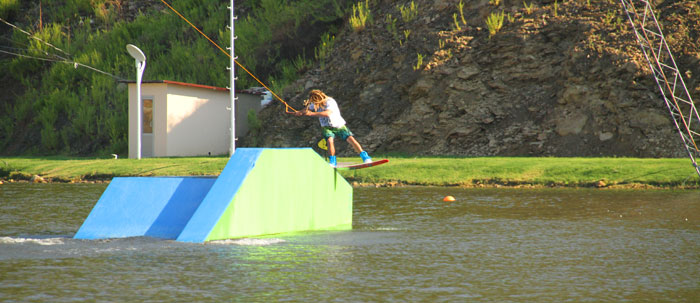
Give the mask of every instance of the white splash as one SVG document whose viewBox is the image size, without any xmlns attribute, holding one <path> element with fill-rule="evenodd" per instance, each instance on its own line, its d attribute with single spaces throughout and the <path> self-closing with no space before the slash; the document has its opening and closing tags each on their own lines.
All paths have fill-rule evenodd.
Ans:
<svg viewBox="0 0 700 303">
<path fill-rule="evenodd" d="M 377 227 L 375 228 L 371 228 L 368 230 L 377 231 L 401 231 L 406 229 L 397 228 L 393 227 Z"/>
<path fill-rule="evenodd" d="M 20 238 L 4 237 L 0 237 L 0 244 L 17 244 L 30 243 L 42 245 L 59 245 L 64 244 L 63 238 L 46 238 L 42 239 L 32 238 Z"/>
<path fill-rule="evenodd" d="M 241 239 L 234 239 L 218 240 L 207 242 L 213 244 L 235 245 L 252 246 L 262 246 L 269 245 L 286 242 L 285 240 L 281 239 L 274 238 L 264 239 L 245 238 Z"/>
</svg>

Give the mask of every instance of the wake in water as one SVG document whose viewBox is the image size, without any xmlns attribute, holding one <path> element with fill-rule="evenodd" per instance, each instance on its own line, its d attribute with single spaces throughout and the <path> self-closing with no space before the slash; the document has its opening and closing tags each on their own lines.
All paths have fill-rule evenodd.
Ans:
<svg viewBox="0 0 700 303">
<path fill-rule="evenodd" d="M 285 240 L 276 238 L 264 239 L 245 238 L 243 239 L 229 239 L 206 242 L 207 244 L 230 245 L 253 246 L 263 246 L 276 244 L 286 242 Z M 0 244 L 27 244 L 50 245 L 60 245 L 65 244 L 65 238 L 33 238 L 11 237 L 4 236 L 6 237 L 0 237 Z M 91 241 L 94 243 L 105 243 L 114 242 L 114 240 L 122 240 L 122 241 L 138 239 L 142 240 L 145 239 L 149 239 L 145 242 L 152 242 L 153 238 L 137 237 L 122 239 L 106 239 Z"/>
<path fill-rule="evenodd" d="M 59 245 L 64 244 L 64 238 L 25 238 L 17 237 L 19 238 L 7 237 L 0 237 L 0 244 L 23 244 L 27 243 L 43 245 Z"/>
<path fill-rule="evenodd" d="M 408 230 L 404 228 L 386 227 L 370 227 L 372 228 L 367 228 L 367 230 L 372 231 L 404 231 Z"/>
</svg>

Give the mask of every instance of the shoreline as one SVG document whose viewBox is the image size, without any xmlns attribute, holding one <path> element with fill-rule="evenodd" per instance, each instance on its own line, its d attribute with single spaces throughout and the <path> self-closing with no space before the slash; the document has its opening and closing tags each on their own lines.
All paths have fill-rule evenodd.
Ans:
<svg viewBox="0 0 700 303">
<path fill-rule="evenodd" d="M 365 183 L 347 180 L 353 188 L 375 188 L 398 187 L 422 187 L 420 186 L 431 187 L 458 188 L 493 188 L 516 189 L 546 189 L 550 188 L 583 189 L 601 189 L 599 190 L 612 189 L 639 190 L 699 190 L 700 186 L 694 185 L 659 185 L 639 183 L 617 184 L 604 184 L 606 185 L 592 183 L 590 184 L 559 184 L 555 183 L 549 184 L 523 183 L 518 184 L 493 182 L 470 184 L 452 184 L 446 185 L 424 184 L 411 184 L 403 182 L 391 181 L 380 183 Z"/>
<path fill-rule="evenodd" d="M 493 188 L 516 189 L 545 189 L 549 188 L 584 189 L 598 189 L 602 190 L 609 189 L 640 190 L 696 190 L 700 189 L 700 185 L 664 184 L 635 183 L 609 184 L 602 183 L 602 181 L 586 183 L 559 183 L 555 182 L 544 184 L 529 182 L 504 182 L 500 180 L 482 180 L 478 182 L 462 182 L 449 184 L 415 183 L 395 180 L 378 182 L 363 182 L 357 181 L 352 178 L 346 178 L 346 181 L 354 188 L 390 188 L 413 187 L 433 187 L 456 188 Z M 107 178 L 81 179 L 51 178 L 45 178 L 38 175 L 34 175 L 28 178 L 16 179 L 0 179 L 0 185 L 13 184 L 109 184 L 112 178 L 121 177 L 166 177 L 164 176 L 114 176 Z M 214 178 L 217 176 L 209 175 L 191 175 L 186 177 L 193 177 Z"/>
<path fill-rule="evenodd" d="M 353 187 L 391 187 L 422 186 L 456 188 L 519 188 L 523 189 L 556 188 L 622 189 L 656 190 L 660 189 L 675 190 L 700 190 L 700 178 L 687 159 L 671 158 L 662 159 L 634 158 L 586 158 L 490 157 L 389 157 L 390 162 L 382 166 L 363 169 L 338 171 Z M 43 183 L 109 183 L 113 177 L 163 177 L 168 176 L 217 177 L 228 162 L 228 157 L 206 157 L 123 159 L 70 158 L 56 157 L 21 157 L 0 158 L 0 184 L 20 182 Z M 339 158 L 339 161 L 354 162 L 355 158 Z"/>
</svg>

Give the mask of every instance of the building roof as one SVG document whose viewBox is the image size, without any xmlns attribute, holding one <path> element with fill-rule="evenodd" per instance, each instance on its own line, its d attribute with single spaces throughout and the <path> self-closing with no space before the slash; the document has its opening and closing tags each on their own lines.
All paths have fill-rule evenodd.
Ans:
<svg viewBox="0 0 700 303">
<path fill-rule="evenodd" d="M 229 88 L 225 88 L 206 85 L 188 83 L 168 80 L 144 80 L 141 84 L 156 83 L 161 83 L 179 85 L 183 86 L 201 88 L 214 90 L 221 91 L 229 91 Z M 265 95 L 265 89 L 255 88 L 249 88 L 251 89 L 236 90 L 237 93 L 243 93 L 255 95 Z M 136 80 L 120 80 L 117 82 L 128 83 L 136 83 Z"/>
</svg>

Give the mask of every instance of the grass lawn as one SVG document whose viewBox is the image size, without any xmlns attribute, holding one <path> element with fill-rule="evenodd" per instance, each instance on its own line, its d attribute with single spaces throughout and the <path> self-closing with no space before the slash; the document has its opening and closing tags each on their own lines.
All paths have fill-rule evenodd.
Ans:
<svg viewBox="0 0 700 303">
<path fill-rule="evenodd" d="M 611 186 L 634 187 L 639 185 L 675 188 L 700 188 L 700 179 L 688 159 L 593 158 L 479 157 L 387 157 L 391 161 L 383 166 L 351 171 L 340 171 L 350 181 L 362 184 L 397 184 L 443 186 L 484 186 L 494 185 L 517 186 L 527 185 L 538 186 Z M 228 161 L 228 157 L 191 157 L 128 159 L 108 159 L 61 157 L 0 157 L 0 180 L 28 180 L 34 175 L 39 175 L 48 180 L 60 182 L 95 180 L 107 180 L 117 176 L 189 176 L 218 175 Z M 358 162 L 358 158 L 339 158 L 339 162 Z M 375 155 L 376 160 L 382 158 Z"/>
<path fill-rule="evenodd" d="M 228 157 L 184 157 L 162 158 L 144 158 L 140 160 L 132 159 L 107 159 L 64 157 L 9 157 L 0 159 L 0 178 L 21 180 L 29 178 L 33 175 L 39 175 L 45 178 L 61 181 L 77 181 L 97 179 L 109 179 L 119 176 L 187 176 L 218 175 L 228 161 Z"/>
<path fill-rule="evenodd" d="M 379 183 L 394 181 L 409 184 L 448 186 L 452 185 L 471 186 L 479 184 L 565 186 L 598 186 L 643 184 L 652 186 L 671 187 L 687 186 L 696 187 L 700 184 L 700 180 L 689 159 L 651 159 L 629 158 L 579 158 L 495 157 L 449 158 L 420 157 L 416 158 L 391 158 L 389 163 L 379 168 L 350 171 L 345 175 L 349 179 L 366 183 Z"/>
</svg>

